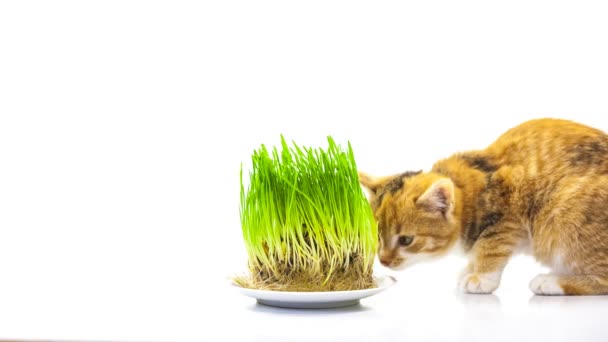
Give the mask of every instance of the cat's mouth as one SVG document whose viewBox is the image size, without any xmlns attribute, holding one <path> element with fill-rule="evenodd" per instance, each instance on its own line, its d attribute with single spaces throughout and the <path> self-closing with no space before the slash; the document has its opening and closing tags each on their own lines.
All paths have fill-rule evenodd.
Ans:
<svg viewBox="0 0 608 342">
<path fill-rule="evenodd" d="M 423 262 L 427 262 L 435 259 L 438 255 L 433 255 L 426 253 L 411 253 L 403 252 L 398 256 L 397 256 L 388 263 L 384 263 L 382 264 L 392 270 L 401 270 L 415 264 Z"/>
<path fill-rule="evenodd" d="M 399 270 L 404 269 L 407 265 L 406 259 L 404 258 L 395 258 L 387 265 L 385 266 L 388 267 L 390 269 L 395 270 Z"/>
</svg>

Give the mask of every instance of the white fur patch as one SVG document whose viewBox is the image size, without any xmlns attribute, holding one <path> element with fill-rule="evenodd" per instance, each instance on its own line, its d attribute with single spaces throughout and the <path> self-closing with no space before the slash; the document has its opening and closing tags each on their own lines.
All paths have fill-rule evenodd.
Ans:
<svg viewBox="0 0 608 342">
<path fill-rule="evenodd" d="M 459 285 L 460 290 L 467 293 L 483 294 L 487 294 L 491 293 L 498 288 L 502 272 L 493 272 L 482 274 L 472 273 L 464 275 Z"/>
<path fill-rule="evenodd" d="M 426 253 L 409 253 L 404 251 L 400 251 L 399 254 L 405 260 L 400 264 L 396 266 L 390 268 L 396 270 L 401 270 L 414 264 L 430 261 L 436 258 L 435 257 Z"/>
<path fill-rule="evenodd" d="M 535 294 L 540 295 L 563 295 L 564 293 L 563 289 L 559 284 L 559 277 L 555 275 L 545 274 L 538 274 L 530 283 L 530 288 Z"/>
</svg>

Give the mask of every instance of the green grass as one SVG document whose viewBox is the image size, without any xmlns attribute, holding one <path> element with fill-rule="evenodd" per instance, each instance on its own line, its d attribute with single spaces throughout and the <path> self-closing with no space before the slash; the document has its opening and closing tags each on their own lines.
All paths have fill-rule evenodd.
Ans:
<svg viewBox="0 0 608 342">
<path fill-rule="evenodd" d="M 343 149 L 329 136 L 327 149 L 302 147 L 293 143 L 289 146 L 281 135 L 281 148 L 269 150 L 263 145 L 252 154 L 252 168 L 249 173 L 248 188 L 244 183 L 242 167 L 241 172 L 240 216 L 243 236 L 249 259 L 249 276 L 236 279 L 237 283 L 245 287 L 291 291 L 323 291 L 359 289 L 373 287 L 372 268 L 377 245 L 377 227 L 367 200 L 359 184 L 354 154 L 350 142 L 347 149 Z"/>
</svg>

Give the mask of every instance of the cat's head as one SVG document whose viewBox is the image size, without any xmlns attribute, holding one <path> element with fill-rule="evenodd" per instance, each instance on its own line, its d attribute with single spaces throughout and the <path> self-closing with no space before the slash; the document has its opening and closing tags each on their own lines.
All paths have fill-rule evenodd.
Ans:
<svg viewBox="0 0 608 342">
<path fill-rule="evenodd" d="M 456 210 L 457 190 L 450 179 L 434 173 L 408 172 L 402 174 L 385 177 L 375 178 L 359 172 L 360 183 L 368 190 L 368 197 L 378 225 L 379 238 L 378 257 L 383 265 L 393 269 L 401 269 L 416 262 L 445 254 L 459 238 L 460 226 L 458 211 Z"/>
</svg>

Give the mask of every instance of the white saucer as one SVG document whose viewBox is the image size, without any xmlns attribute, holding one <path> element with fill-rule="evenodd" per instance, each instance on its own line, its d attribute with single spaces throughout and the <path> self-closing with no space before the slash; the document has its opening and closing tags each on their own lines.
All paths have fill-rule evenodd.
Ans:
<svg viewBox="0 0 608 342">
<path fill-rule="evenodd" d="M 377 287 L 363 290 L 341 291 L 313 292 L 294 292 L 280 291 L 260 290 L 244 288 L 237 285 L 233 285 L 243 294 L 256 299 L 259 304 L 279 307 L 290 308 L 310 309 L 317 308 L 335 308 L 349 306 L 358 304 L 361 299 L 374 295 L 388 288 L 396 283 L 396 279 L 390 276 L 376 277 L 375 279 Z"/>
</svg>

